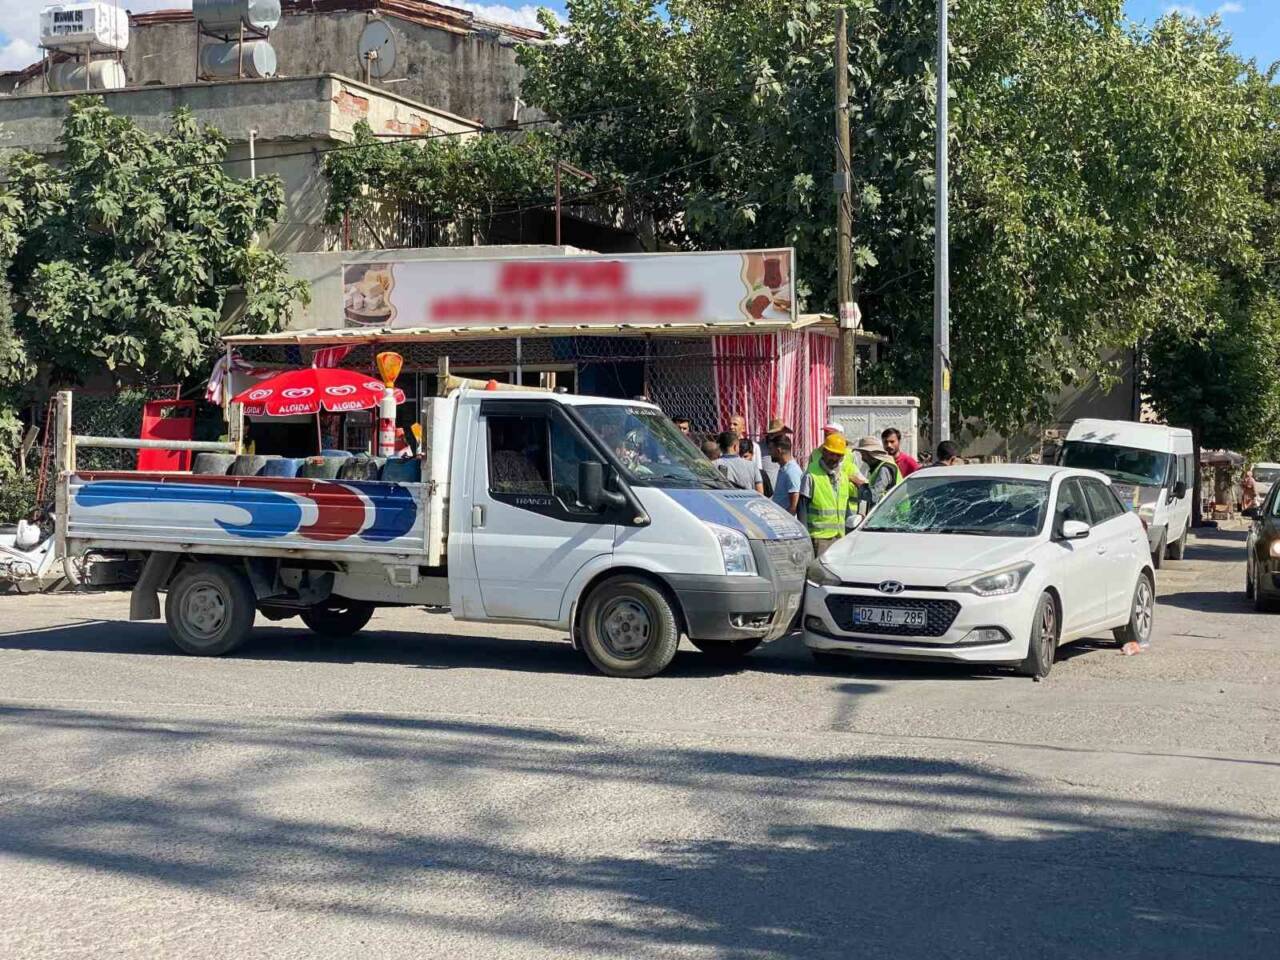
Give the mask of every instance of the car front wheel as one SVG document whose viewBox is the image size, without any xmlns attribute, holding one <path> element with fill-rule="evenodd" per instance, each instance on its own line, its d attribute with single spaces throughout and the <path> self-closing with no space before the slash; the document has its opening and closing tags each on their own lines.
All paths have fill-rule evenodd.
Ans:
<svg viewBox="0 0 1280 960">
<path fill-rule="evenodd" d="M 1055 658 L 1060 631 L 1060 620 L 1057 605 L 1052 594 L 1046 591 L 1041 596 L 1033 622 L 1027 656 L 1014 668 L 1019 675 L 1040 679 L 1049 675 Z"/>
</svg>

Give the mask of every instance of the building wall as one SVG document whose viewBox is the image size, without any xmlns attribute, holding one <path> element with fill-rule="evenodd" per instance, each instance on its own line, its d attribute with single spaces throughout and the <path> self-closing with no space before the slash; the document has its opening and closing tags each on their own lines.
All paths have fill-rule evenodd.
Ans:
<svg viewBox="0 0 1280 960">
<path fill-rule="evenodd" d="M 167 131 L 172 113 L 180 107 L 189 107 L 200 122 L 214 126 L 230 140 L 226 167 L 234 176 L 249 176 L 249 128 L 256 129 L 256 174 L 280 176 L 287 206 L 279 224 L 263 241 L 267 247 L 285 252 L 327 249 L 337 238 L 337 230 L 324 226 L 323 215 L 328 193 L 320 165 L 325 151 L 350 140 L 355 123 L 365 119 L 375 131 L 387 134 L 473 133 L 476 126 L 451 115 L 408 100 L 396 92 L 373 88 L 344 78 L 326 75 L 288 79 L 235 81 L 132 88 L 104 92 L 103 101 L 114 112 L 130 117 L 144 130 L 155 135 Z M 17 148 L 54 156 L 61 151 L 57 140 L 72 94 L 43 94 L 0 99 L 0 153 Z"/>
<path fill-rule="evenodd" d="M 442 29 L 384 13 L 382 17 L 397 37 L 397 62 L 392 74 L 371 84 L 403 98 L 427 103 L 448 112 L 496 126 L 510 121 L 524 72 L 515 59 L 521 41 L 496 27 L 488 27 L 455 9 L 458 24 L 471 23 L 469 28 Z M 290 77 L 332 73 L 359 79 L 364 77 L 364 65 L 357 53 L 359 35 L 373 14 L 362 10 L 331 10 L 322 12 L 301 11 L 286 13 L 269 38 L 277 54 L 279 76 Z M 196 26 L 190 16 L 162 15 L 133 17 L 129 45 L 122 58 L 130 85 L 181 85 L 196 80 Z M 37 93 L 43 88 L 39 74 L 15 80 L 17 93 Z M 525 111 L 521 118 L 530 119 L 536 115 Z"/>
</svg>

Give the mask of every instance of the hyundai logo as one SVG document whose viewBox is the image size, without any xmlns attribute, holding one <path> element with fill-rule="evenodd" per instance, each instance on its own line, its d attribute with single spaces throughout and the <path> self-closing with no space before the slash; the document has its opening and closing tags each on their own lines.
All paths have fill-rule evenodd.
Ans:
<svg viewBox="0 0 1280 960">
<path fill-rule="evenodd" d="M 886 594 L 893 595 L 901 593 L 906 587 L 900 582 L 892 580 L 887 580 L 880 583 L 877 588 L 879 592 Z"/>
</svg>

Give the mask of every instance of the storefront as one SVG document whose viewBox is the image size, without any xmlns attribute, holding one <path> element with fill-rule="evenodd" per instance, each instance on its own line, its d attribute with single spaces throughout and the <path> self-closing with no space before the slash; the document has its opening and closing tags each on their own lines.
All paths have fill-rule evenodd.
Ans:
<svg viewBox="0 0 1280 960">
<path fill-rule="evenodd" d="M 455 375 L 611 397 L 647 397 L 673 416 L 688 416 L 697 432 L 709 434 L 724 428 L 733 413 L 745 414 L 750 432 L 760 435 L 770 420 L 778 417 L 794 429 L 798 444 L 807 450 L 817 442 L 832 388 L 836 350 L 836 327 L 829 317 L 796 315 L 791 286 L 793 252 L 781 250 L 704 254 L 669 254 L 363 262 L 345 266 L 342 310 L 322 326 L 261 336 L 227 337 L 234 390 L 270 370 L 313 363 L 373 371 L 375 353 L 393 349 L 406 359 L 398 384 L 407 396 L 398 418 L 403 425 L 415 422 L 421 399 L 436 394 L 441 359 Z M 370 415 L 347 415 L 334 441 L 351 450 L 366 450 L 372 434 Z"/>
</svg>

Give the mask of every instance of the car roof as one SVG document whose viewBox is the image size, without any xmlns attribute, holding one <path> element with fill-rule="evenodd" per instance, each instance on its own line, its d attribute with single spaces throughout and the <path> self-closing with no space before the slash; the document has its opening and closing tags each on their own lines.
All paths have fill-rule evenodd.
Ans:
<svg viewBox="0 0 1280 960">
<path fill-rule="evenodd" d="M 659 408 L 651 402 L 565 393 L 558 393 L 547 390 L 533 390 L 505 389 L 493 391 L 478 387 L 466 387 L 463 391 L 466 395 L 486 399 L 515 400 L 535 400 L 548 401 L 570 406 L 613 406 L 631 408 L 640 408 L 661 412 Z"/>
<path fill-rule="evenodd" d="M 986 477 L 1024 480 L 1051 481 L 1057 477 L 1070 476 L 1086 476 L 1101 479 L 1108 483 L 1106 476 L 1094 471 L 1053 465 L 995 463 L 991 464 L 968 464 L 959 466 L 928 468 L 910 476 L 932 476 L 937 475 Z"/>
</svg>

